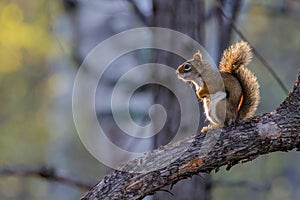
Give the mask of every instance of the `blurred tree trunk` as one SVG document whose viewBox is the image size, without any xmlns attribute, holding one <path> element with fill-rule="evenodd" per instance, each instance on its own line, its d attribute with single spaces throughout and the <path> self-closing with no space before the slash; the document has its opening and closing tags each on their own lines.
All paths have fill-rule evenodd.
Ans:
<svg viewBox="0 0 300 200">
<path fill-rule="evenodd" d="M 220 9 L 217 9 L 218 31 L 218 38 L 217 57 L 216 62 L 217 64 L 220 60 L 223 52 L 229 45 L 232 33 L 232 29 L 230 21 L 224 17 L 222 12 L 223 11 L 231 20 L 234 24 L 236 22 L 239 11 L 243 1 L 241 0 L 217 0 L 217 7 Z"/>
<path fill-rule="evenodd" d="M 204 1 L 195 0 L 191 1 L 178 0 L 172 1 L 165 1 L 153 0 L 153 11 L 152 26 L 168 28 L 179 31 L 193 38 L 201 44 L 204 43 L 205 9 Z M 168 117 L 167 122 L 161 132 L 154 137 L 154 148 L 169 143 L 176 133 L 180 119 L 180 109 L 176 100 L 170 91 L 158 86 L 153 87 L 154 102 L 162 105 L 166 108 Z M 216 49 L 217 53 L 216 63 L 218 63 L 223 52 L 228 46 L 231 38 L 232 32 L 231 24 L 223 15 L 220 9 L 221 8 L 228 17 L 234 22 L 236 21 L 242 2 L 239 0 L 218 0 L 217 5 L 219 8 L 216 14 L 218 22 L 217 27 L 218 33 L 217 37 L 218 41 Z M 155 195 L 155 199 L 186 199 L 187 197 L 190 199 L 210 199 L 210 188 L 209 181 L 204 181 L 211 179 L 207 174 L 204 178 L 198 177 L 191 180 L 186 180 L 179 183 L 175 186 L 171 192 L 174 194 L 174 197 L 167 193 L 158 193 Z M 154 59 L 154 63 L 163 63 L 169 66 L 176 68 L 181 61 L 169 53 L 165 52 L 156 52 Z"/>
<path fill-rule="evenodd" d="M 172 29 L 188 35 L 197 41 L 202 45 L 204 38 L 204 19 L 205 11 L 204 2 L 201 0 L 195 0 L 189 1 L 183 0 L 167 1 L 153 0 L 153 11 L 152 26 Z M 153 86 L 154 102 L 162 105 L 166 109 L 168 118 L 164 127 L 154 138 L 154 148 L 158 148 L 160 146 L 169 143 L 176 134 L 180 121 L 180 108 L 176 98 L 170 91 L 159 86 Z M 173 196 L 166 192 L 156 192 L 153 199 L 165 199 L 163 200 L 172 199 L 192 199 L 199 200 L 210 199 L 210 181 L 204 181 L 210 179 L 210 176 L 205 174 L 203 177 L 195 177 L 191 180 L 184 180 L 176 184 L 171 191 L 174 195 Z M 174 68 L 175 68 L 183 61 L 168 52 L 156 51 L 154 57 L 153 63 L 162 63 Z"/>
</svg>

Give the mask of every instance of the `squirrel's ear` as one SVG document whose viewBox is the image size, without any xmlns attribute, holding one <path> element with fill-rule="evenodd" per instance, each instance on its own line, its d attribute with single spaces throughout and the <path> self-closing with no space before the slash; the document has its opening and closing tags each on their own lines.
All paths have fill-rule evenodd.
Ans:
<svg viewBox="0 0 300 200">
<path fill-rule="evenodd" d="M 202 56 L 199 50 L 198 52 L 194 54 L 193 59 L 197 61 L 201 61 L 202 60 Z"/>
</svg>

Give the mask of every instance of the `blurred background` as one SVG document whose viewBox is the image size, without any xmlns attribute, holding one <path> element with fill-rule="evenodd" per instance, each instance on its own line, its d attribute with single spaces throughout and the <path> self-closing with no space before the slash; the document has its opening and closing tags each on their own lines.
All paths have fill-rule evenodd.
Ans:
<svg viewBox="0 0 300 200">
<path fill-rule="evenodd" d="M 134 0 L 61 0 L 51 1 L 15 0 L 11 1 L 1 0 L 0 6 L 0 100 L 2 104 L 0 112 L 0 199 L 6 200 L 63 199 L 79 199 L 88 189 L 30 176 L 7 176 L 5 172 L 8 168 L 27 169 L 36 169 L 42 166 L 48 166 L 83 182 L 94 184 L 111 170 L 96 160 L 85 148 L 78 137 L 73 120 L 72 109 L 72 90 L 76 73 L 86 56 L 102 41 L 118 33 L 132 28 L 152 26 L 173 29 L 188 35 L 203 45 L 217 64 L 222 52 L 229 45 L 241 39 L 247 39 L 257 52 L 249 67 L 258 77 L 261 87 L 261 101 L 257 114 L 271 112 L 283 101 L 294 83 L 300 64 L 300 0 L 190 0 L 146 0 L 142 1 Z M 282 153 L 277 152 L 269 155 L 262 156 L 251 162 L 235 166 L 229 172 L 222 168 L 218 173 L 181 181 L 173 187 L 174 197 L 162 191 L 146 199 L 242 199 L 300 199 L 300 154 L 296 152 Z M 163 87 L 156 85 L 146 85 L 138 89 L 134 94 L 130 105 L 132 118 L 139 124 L 144 125 L 149 122 L 148 109 L 154 102 L 164 106 L 168 115 L 166 124 L 160 132 L 145 142 L 129 137 L 121 131 L 113 120 L 110 104 L 111 94 L 115 84 L 122 75 L 136 65 L 153 62 L 162 63 L 175 68 L 184 60 L 169 52 L 150 49 L 132 51 L 112 62 L 99 83 L 96 95 L 96 109 L 99 122 L 104 128 L 107 135 L 115 144 L 129 150 L 141 152 L 148 151 L 170 142 L 178 128 L 180 108 L 174 94 Z M 93 71 L 96 66 L 86 66 L 86 79 L 93 79 Z M 186 49 L 193 55 L 194 51 L 183 44 Z M 205 124 L 200 123 L 199 130 Z M 180 41 L 171 41 L 175 44 Z"/>
</svg>

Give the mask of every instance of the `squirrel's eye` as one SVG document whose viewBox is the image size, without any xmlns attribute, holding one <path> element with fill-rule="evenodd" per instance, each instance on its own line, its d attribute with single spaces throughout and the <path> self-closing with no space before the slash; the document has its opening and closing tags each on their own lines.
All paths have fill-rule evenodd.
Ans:
<svg viewBox="0 0 300 200">
<path fill-rule="evenodd" d="M 191 68 L 191 64 L 187 63 L 183 66 L 185 71 L 189 71 Z"/>
</svg>

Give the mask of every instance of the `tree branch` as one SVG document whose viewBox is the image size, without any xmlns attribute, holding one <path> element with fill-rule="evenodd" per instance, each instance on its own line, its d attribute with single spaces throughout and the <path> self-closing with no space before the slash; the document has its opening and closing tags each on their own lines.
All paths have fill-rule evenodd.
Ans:
<svg viewBox="0 0 300 200">
<path fill-rule="evenodd" d="M 59 170 L 53 167 L 50 167 L 42 166 L 40 167 L 35 168 L 17 167 L 0 167 L 0 176 L 16 176 L 33 177 L 37 177 L 52 181 L 53 181 L 76 187 L 83 189 L 87 189 L 91 188 L 94 184 L 88 183 L 80 180 L 69 174 L 68 174 L 62 170 Z"/>
<path fill-rule="evenodd" d="M 228 170 L 235 164 L 251 161 L 261 155 L 279 151 L 290 151 L 294 149 L 300 151 L 300 71 L 297 80 L 293 90 L 286 99 L 275 111 L 257 116 L 250 119 L 241 121 L 234 126 L 213 130 L 209 133 L 198 134 L 176 143 L 171 143 L 153 151 L 142 157 L 124 164 L 119 169 L 112 172 L 105 177 L 84 196 L 81 200 L 118 199 L 140 199 L 162 189 L 166 185 L 172 185 L 181 180 L 203 172 L 209 173 L 213 170 L 218 171 L 219 167 L 227 165 Z M 155 167 L 167 162 L 175 155 L 182 152 L 183 146 L 188 146 L 187 150 L 175 161 L 160 169 L 143 173 L 129 173 L 144 169 L 154 169 Z M 204 149 L 208 149 L 211 144 L 205 140 L 205 137 L 212 137 L 217 131 L 221 131 L 220 137 L 209 153 L 205 155 L 200 153 Z"/>
</svg>

